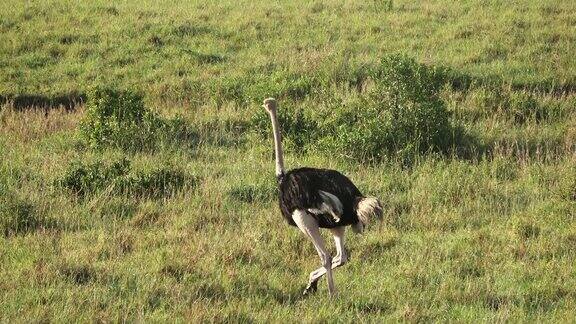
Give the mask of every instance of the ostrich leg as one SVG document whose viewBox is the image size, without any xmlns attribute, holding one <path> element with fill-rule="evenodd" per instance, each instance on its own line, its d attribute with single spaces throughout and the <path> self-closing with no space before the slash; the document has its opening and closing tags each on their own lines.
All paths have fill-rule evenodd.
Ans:
<svg viewBox="0 0 576 324">
<path fill-rule="evenodd" d="M 333 235 L 335 243 L 337 254 L 333 259 L 331 268 L 334 269 L 343 265 L 348 262 L 348 256 L 345 249 L 344 244 L 344 240 L 345 226 L 330 229 Z M 309 283 L 305 290 L 305 294 L 316 291 L 317 289 L 317 283 L 320 278 L 326 273 L 326 269 L 323 267 L 321 267 L 310 273 Z"/>
<path fill-rule="evenodd" d="M 333 297 L 336 293 L 332 274 L 332 258 L 325 246 L 325 244 L 320 234 L 318 223 L 310 214 L 303 210 L 295 210 L 292 216 L 294 221 L 303 233 L 311 239 L 319 255 L 322 263 L 322 270 L 323 268 L 327 279 L 329 295 Z"/>
</svg>

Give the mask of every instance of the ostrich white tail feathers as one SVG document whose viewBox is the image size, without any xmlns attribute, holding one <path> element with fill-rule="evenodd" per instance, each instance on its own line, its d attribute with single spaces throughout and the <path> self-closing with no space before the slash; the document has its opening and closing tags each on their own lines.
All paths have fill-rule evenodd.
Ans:
<svg viewBox="0 0 576 324">
<path fill-rule="evenodd" d="M 370 223 L 375 219 L 380 220 L 382 219 L 383 212 L 383 208 L 381 202 L 375 197 L 361 197 L 357 202 L 356 207 L 356 211 L 358 218 L 360 222 L 356 226 L 352 227 L 355 232 L 360 233 L 364 230 L 364 226 Z"/>
</svg>

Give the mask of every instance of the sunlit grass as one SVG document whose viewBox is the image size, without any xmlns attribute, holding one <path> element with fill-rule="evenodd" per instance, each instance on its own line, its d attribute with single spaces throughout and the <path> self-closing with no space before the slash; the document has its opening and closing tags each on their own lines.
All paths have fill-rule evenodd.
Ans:
<svg viewBox="0 0 576 324">
<path fill-rule="evenodd" d="M 187 321 L 192 322 L 475 321 L 573 321 L 576 304 L 576 249 L 576 135 L 574 43 L 574 4 L 546 1 L 521 3 L 372 1 L 362 2 L 194 2 L 183 4 L 129 1 L 112 5 L 101 1 L 79 3 L 58 0 L 46 2 L 1 2 L 0 9 L 0 204 L 0 321 Z M 369 163 L 336 155 L 306 143 L 307 151 L 286 137 L 286 165 L 336 168 L 351 178 L 363 192 L 380 197 L 385 207 L 384 221 L 370 228 L 364 236 L 346 236 L 352 261 L 334 272 L 339 298 L 329 300 L 324 281 L 316 295 L 303 300 L 300 295 L 309 273 L 320 264 L 312 244 L 282 219 L 277 206 L 271 137 L 253 127 L 263 96 L 277 96 L 282 107 L 316 113 L 316 103 L 355 101 L 374 85 L 368 73 L 386 53 L 402 52 L 424 64 L 444 70 L 446 79 L 440 95 L 450 113 L 455 140 L 447 151 L 417 155 L 408 160 L 393 154 Z M 142 92 L 146 107 L 166 121 L 177 119 L 195 136 L 152 138 L 147 148 L 114 146 L 92 149 L 79 131 L 88 89 L 96 84 Z M 107 178 L 82 196 L 58 184 L 73 171 L 89 170 L 100 161 L 104 167 L 124 158 L 130 160 L 130 171 L 124 175 L 144 192 L 175 183 L 147 181 L 147 176 L 162 168 L 168 174 L 191 174 L 165 194 L 135 194 Z"/>
</svg>

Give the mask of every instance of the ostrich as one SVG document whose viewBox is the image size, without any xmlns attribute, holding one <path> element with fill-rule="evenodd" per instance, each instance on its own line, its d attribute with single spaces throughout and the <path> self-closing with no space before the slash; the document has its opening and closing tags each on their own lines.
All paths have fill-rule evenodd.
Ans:
<svg viewBox="0 0 576 324">
<path fill-rule="evenodd" d="M 382 215 L 382 207 L 380 202 L 377 198 L 363 196 L 357 187 L 345 176 L 334 170 L 303 167 L 286 172 L 284 167 L 281 137 L 277 116 L 277 104 L 275 99 L 269 98 L 264 100 L 264 107 L 270 116 L 273 130 L 275 150 L 275 171 L 279 188 L 279 204 L 282 215 L 290 225 L 296 226 L 311 240 L 321 259 L 321 267 L 311 272 L 309 276 L 309 280 L 303 294 L 307 295 L 316 291 L 318 280 L 326 274 L 329 295 L 333 296 L 336 292 L 332 274 L 332 269 L 343 265 L 349 260 L 344 245 L 345 226 L 352 226 L 353 232 L 362 233 L 366 224 L 373 218 L 381 219 Z M 336 249 L 336 255 L 333 259 L 326 248 L 325 243 L 320 234 L 319 228 L 326 228 L 330 230 L 334 238 Z"/>
</svg>

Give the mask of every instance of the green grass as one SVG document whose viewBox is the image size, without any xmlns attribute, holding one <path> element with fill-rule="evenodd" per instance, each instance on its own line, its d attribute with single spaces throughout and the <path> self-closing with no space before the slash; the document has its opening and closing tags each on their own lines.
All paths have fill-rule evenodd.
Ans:
<svg viewBox="0 0 576 324">
<path fill-rule="evenodd" d="M 26 94 L 51 96 L 84 93 L 86 87 L 94 82 L 115 83 L 142 88 L 155 100 L 184 102 L 191 105 L 212 105 L 206 96 L 211 93 L 227 93 L 233 97 L 235 87 L 246 87 L 269 80 L 271 75 L 287 83 L 289 78 L 318 76 L 330 83 L 348 76 L 362 74 L 362 67 L 374 63 L 382 53 L 400 51 L 409 53 L 421 61 L 454 68 L 466 75 L 483 78 L 500 78 L 516 86 L 543 89 L 573 90 L 576 84 L 575 63 L 567 53 L 574 53 L 574 4 L 570 2 L 542 1 L 523 2 L 504 5 L 497 2 L 468 1 L 449 5 L 442 0 L 425 3 L 394 1 L 393 10 L 380 10 L 385 1 L 368 1 L 361 3 L 331 1 L 307 3 L 231 2 L 176 4 L 169 2 L 140 1 L 111 5 L 100 0 L 79 4 L 67 1 L 20 3 L 9 1 L 1 4 L 0 45 L 1 60 L 0 94 L 11 97 Z"/>
<path fill-rule="evenodd" d="M 216 2 L 126 1 L 119 3 L 55 0 L 40 2 L 4 1 L 0 9 L 0 321 L 156 321 L 267 322 L 397 321 L 570 322 L 576 315 L 576 119 L 575 6 L 572 2 L 532 1 L 500 3 L 492 1 L 417 1 Z M 284 112 L 302 111 L 304 120 L 292 119 L 295 126 L 333 110 L 335 116 L 363 98 L 375 86 L 371 74 L 385 55 L 400 52 L 442 72 L 443 87 L 439 95 L 448 110 L 453 131 L 452 148 L 443 152 L 419 153 L 409 159 L 392 154 L 370 163 L 314 147 L 314 143 L 291 129 L 285 140 L 287 167 L 309 166 L 335 168 L 349 176 L 363 192 L 380 197 L 385 205 L 385 221 L 370 228 L 365 236 L 346 235 L 352 261 L 334 272 L 339 298 L 329 300 L 324 281 L 315 297 L 300 298 L 309 272 L 320 265 L 312 244 L 281 218 L 276 199 L 270 124 L 258 122 L 263 97 L 276 96 Z M 142 92 L 146 108 L 154 112 L 159 123 L 175 123 L 174 131 L 146 138 L 147 143 L 93 147 L 86 143 L 80 121 L 85 118 L 87 94 L 97 85 Z M 92 182 L 88 180 L 126 158 L 130 169 Z M 89 188 L 80 196 L 70 188 Z M 61 185 L 66 178 L 71 187 Z"/>
</svg>

